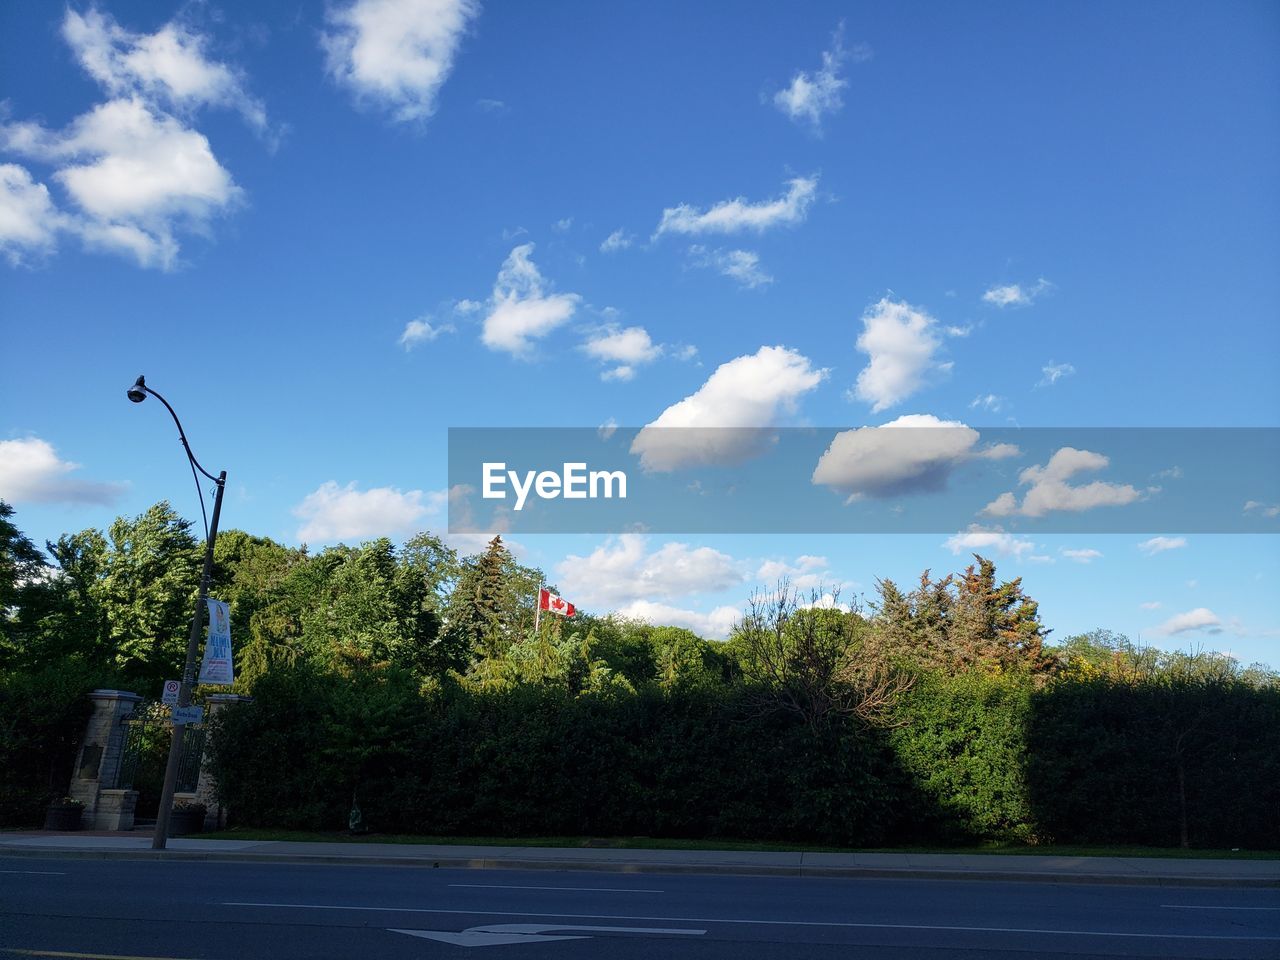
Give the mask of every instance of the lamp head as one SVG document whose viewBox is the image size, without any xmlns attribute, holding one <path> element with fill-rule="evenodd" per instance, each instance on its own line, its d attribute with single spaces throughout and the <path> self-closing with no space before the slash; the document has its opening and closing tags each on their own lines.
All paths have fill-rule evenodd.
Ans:
<svg viewBox="0 0 1280 960">
<path fill-rule="evenodd" d="M 133 386 L 128 389 L 127 394 L 128 399 L 135 403 L 141 403 L 146 397 L 147 393 L 144 376 L 140 375 Z"/>
</svg>

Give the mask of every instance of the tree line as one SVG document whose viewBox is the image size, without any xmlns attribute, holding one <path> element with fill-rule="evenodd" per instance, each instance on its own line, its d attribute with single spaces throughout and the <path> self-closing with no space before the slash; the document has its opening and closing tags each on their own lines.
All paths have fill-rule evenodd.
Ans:
<svg viewBox="0 0 1280 960">
<path fill-rule="evenodd" d="M 1211 654 L 1170 654 L 1102 630 L 1053 643 L 1020 579 L 1001 580 L 992 561 L 979 555 L 964 570 L 903 586 L 882 579 L 866 604 L 778 583 L 752 594 L 728 641 L 708 641 L 685 629 L 637 622 L 603 612 L 535 621 L 534 602 L 543 571 L 520 564 L 497 536 L 478 555 L 462 557 L 433 534 L 311 551 L 233 530 L 217 538 L 212 595 L 231 603 L 238 689 L 256 699 L 228 712 L 213 736 L 221 785 L 241 822 L 280 826 L 341 827 L 353 793 L 382 828 L 438 832 L 602 832 L 787 838 L 857 843 L 974 839 L 1277 845 L 1280 770 L 1279 688 L 1274 672 Z M 64 790 L 87 690 L 110 684 L 154 697 L 160 682 L 180 671 L 202 551 L 189 524 L 164 502 L 108 528 L 64 535 L 41 551 L 16 527 L 11 507 L 0 506 L 0 823 L 30 821 L 44 798 Z M 1119 789 L 1128 805 L 1103 813 L 1104 796 Z M 1214 798 L 1229 784 L 1235 795 L 1225 806 Z"/>
</svg>

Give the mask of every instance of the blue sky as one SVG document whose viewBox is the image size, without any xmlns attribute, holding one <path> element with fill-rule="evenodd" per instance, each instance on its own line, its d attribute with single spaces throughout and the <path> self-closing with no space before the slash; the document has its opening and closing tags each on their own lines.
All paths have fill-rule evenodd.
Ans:
<svg viewBox="0 0 1280 960">
<path fill-rule="evenodd" d="M 161 497 L 195 517 L 194 490 L 162 409 L 129 405 L 122 391 L 140 371 L 179 408 L 199 458 L 230 476 L 224 523 L 297 544 L 444 529 L 445 437 L 448 426 L 643 426 L 689 413 L 694 424 L 880 426 L 911 415 L 982 427 L 1280 426 L 1280 179 L 1280 10 L 1270 3 L 888 4 L 534 4 L 344 0 L 330 4 L 10 4 L 0 16 L 0 306 L 7 362 L 0 392 L 0 490 L 37 540 L 140 511 Z M 1103 625 L 1169 648 L 1199 645 L 1280 663 L 1280 553 L 1275 535 L 1019 535 L 986 523 L 982 532 L 905 536 L 518 536 L 525 560 L 542 565 L 573 602 L 723 631 L 752 585 L 779 573 L 870 592 L 876 578 L 958 568 L 977 545 L 1023 581 L 1058 637 Z"/>
</svg>

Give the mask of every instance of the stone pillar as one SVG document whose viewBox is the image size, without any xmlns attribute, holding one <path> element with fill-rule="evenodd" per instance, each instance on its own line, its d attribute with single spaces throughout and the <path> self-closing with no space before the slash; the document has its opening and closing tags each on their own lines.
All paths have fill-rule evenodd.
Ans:
<svg viewBox="0 0 1280 960">
<path fill-rule="evenodd" d="M 216 786 L 208 760 L 210 753 L 210 742 L 206 736 L 204 755 L 201 760 L 196 790 L 194 794 L 175 794 L 175 799 L 180 799 L 201 802 L 206 808 L 204 830 L 223 829 L 227 824 L 227 809 L 219 803 L 216 793 Z M 206 723 L 220 711 L 231 704 L 251 702 L 252 698 L 236 694 L 210 694 L 205 697 L 205 719 Z"/>
<path fill-rule="evenodd" d="M 131 713 L 142 698 L 130 692 L 114 690 L 95 690 L 89 695 L 93 705 L 78 755 L 68 794 L 84 804 L 81 823 L 86 829 L 109 830 L 131 830 L 133 825 L 133 813 L 137 797 L 136 791 L 115 789 L 120 767 L 125 734 L 123 719 Z"/>
</svg>

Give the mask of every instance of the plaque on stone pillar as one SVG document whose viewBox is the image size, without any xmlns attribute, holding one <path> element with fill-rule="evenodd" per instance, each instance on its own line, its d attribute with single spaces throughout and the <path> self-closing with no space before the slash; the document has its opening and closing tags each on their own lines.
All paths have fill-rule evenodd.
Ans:
<svg viewBox="0 0 1280 960">
<path fill-rule="evenodd" d="M 97 778 L 104 748 L 99 744 L 92 744 L 85 744 L 82 750 L 80 763 L 77 774 L 78 778 L 91 780 Z"/>
</svg>

